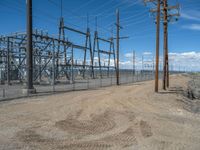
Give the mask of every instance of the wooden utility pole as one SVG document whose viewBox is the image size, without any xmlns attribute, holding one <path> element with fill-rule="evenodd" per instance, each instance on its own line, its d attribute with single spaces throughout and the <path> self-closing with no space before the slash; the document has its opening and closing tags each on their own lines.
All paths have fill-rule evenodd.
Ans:
<svg viewBox="0 0 200 150">
<path fill-rule="evenodd" d="M 160 42 L 159 44 L 160 40 L 159 42 L 160 34 L 160 0 L 157 0 L 157 12 L 156 27 L 156 61 L 155 76 L 155 92 L 158 92 L 158 88 L 159 84 L 158 86 L 159 82 L 158 84 L 159 74 L 159 50 Z"/>
<path fill-rule="evenodd" d="M 167 4 L 167 0 L 163 0 L 163 24 L 164 30 L 163 28 L 164 32 L 164 43 L 163 41 L 164 45 L 163 58 L 164 63 L 163 61 L 163 89 L 166 90 L 166 84 L 168 80 L 168 68 L 167 70 L 168 64 L 168 45 L 167 40 L 168 42 L 167 38 L 168 40 L 168 11 Z"/>
<path fill-rule="evenodd" d="M 116 61 L 116 84 L 119 85 L 120 85 L 120 81 L 119 80 L 120 74 L 119 69 L 120 71 L 119 66 L 119 58 L 120 40 L 122 39 L 126 39 L 130 37 L 124 36 L 125 37 L 120 37 L 120 29 L 122 29 L 124 28 L 120 26 L 120 13 L 118 8 L 116 11 L 116 25 L 117 29 L 116 38 L 112 38 L 115 39 L 116 39 L 116 56 L 117 54 Z"/>
<path fill-rule="evenodd" d="M 160 4 L 161 6 L 161 0 L 144 0 L 145 5 L 148 2 L 150 2 L 157 5 L 157 6 L 156 10 L 150 10 L 151 13 L 152 11 L 156 12 L 157 16 L 156 14 L 156 59 L 155 74 L 155 92 L 158 92 L 159 82 L 159 55 L 160 39 L 160 11 L 161 13 L 160 9 L 161 11 L 160 6 L 161 8 Z"/>
<path fill-rule="evenodd" d="M 167 32 L 167 40 L 166 41 L 167 45 L 167 49 L 166 47 L 167 51 L 166 64 L 166 68 L 167 76 L 166 74 L 167 82 L 167 88 L 169 88 L 169 62 L 168 49 L 168 29 Z"/>
<path fill-rule="evenodd" d="M 117 17 L 116 20 L 117 18 L 116 23 L 117 28 L 116 43 L 116 53 L 117 57 L 115 58 L 117 58 L 116 63 L 116 79 L 117 85 L 120 85 L 119 78 L 119 39 L 120 25 L 120 20 L 119 22 L 120 18 L 119 9 L 117 9 L 116 13 Z"/>
<path fill-rule="evenodd" d="M 168 6 L 167 0 L 144 0 L 145 4 L 148 2 L 150 2 L 156 5 L 157 5 L 157 9 L 151 9 L 150 12 L 152 13 L 156 13 L 157 18 L 156 21 L 157 26 L 156 33 L 156 59 L 155 78 L 155 92 L 158 92 L 158 87 L 159 69 L 159 47 L 160 23 L 160 22 L 162 18 L 164 29 L 164 43 L 163 64 L 163 89 L 166 89 L 166 86 L 169 87 L 169 71 L 168 52 L 168 22 L 175 21 L 179 20 L 177 18 L 179 15 L 179 5 L 173 6 Z M 170 11 L 175 9 L 178 10 L 178 13 L 173 14 L 169 14 Z M 162 9 L 161 8 L 161 4 L 163 5 Z M 162 12 L 160 11 L 162 10 Z M 161 15 L 162 14 L 162 17 Z"/>
<path fill-rule="evenodd" d="M 32 25 L 33 27 L 32 22 L 32 0 L 28 0 L 26 1 L 27 9 L 27 44 L 26 51 L 27 57 L 26 55 L 27 59 L 26 57 L 27 63 L 27 86 L 24 92 L 28 94 L 35 93 L 36 91 L 33 86 L 33 56 L 32 39 Z"/>
<path fill-rule="evenodd" d="M 169 66 L 168 49 L 168 22 L 177 21 L 179 16 L 180 16 L 179 11 L 179 4 L 178 4 L 174 6 L 168 6 L 168 0 L 163 0 L 163 24 L 164 30 L 163 28 L 164 32 L 164 62 L 163 73 L 164 71 L 163 80 L 163 89 L 165 90 L 167 90 L 165 89 L 169 87 Z M 173 13 L 175 12 L 170 10 L 177 10 L 177 13 Z M 172 12 L 170 15 L 170 11 Z"/>
</svg>

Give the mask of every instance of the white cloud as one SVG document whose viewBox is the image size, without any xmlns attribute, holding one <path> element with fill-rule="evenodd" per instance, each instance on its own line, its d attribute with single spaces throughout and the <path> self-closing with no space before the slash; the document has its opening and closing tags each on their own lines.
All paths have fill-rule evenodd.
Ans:
<svg viewBox="0 0 200 150">
<path fill-rule="evenodd" d="M 144 52 L 143 55 L 152 55 L 152 53 L 150 52 Z"/>
<path fill-rule="evenodd" d="M 198 21 L 199 23 L 200 19 L 200 11 L 196 10 L 190 10 L 186 12 L 181 12 L 181 18 L 192 21 Z M 195 24 L 194 22 L 193 24 L 183 25 L 182 28 L 193 30 L 200 31 L 200 24 L 198 23 Z"/>
<path fill-rule="evenodd" d="M 182 11 L 181 16 L 181 17 L 188 20 L 200 21 L 200 12 L 198 11 L 195 10 L 191 11 L 183 13 Z"/>
<path fill-rule="evenodd" d="M 127 58 L 132 59 L 133 57 L 133 53 L 126 53 L 125 56 Z M 142 53 L 144 54 L 142 55 L 152 55 L 152 53 L 147 51 Z"/>
<path fill-rule="evenodd" d="M 187 51 L 189 52 L 177 53 L 169 53 L 169 61 L 172 66 L 173 64 L 174 69 L 177 70 L 180 68 L 178 67 L 182 67 L 182 69 L 184 68 L 185 70 L 200 71 L 200 52 L 194 51 Z"/>
<path fill-rule="evenodd" d="M 190 51 L 190 52 L 176 53 L 169 53 L 169 57 L 173 59 L 200 59 L 200 52 Z"/>
<path fill-rule="evenodd" d="M 200 51 L 186 51 L 188 52 L 175 53 L 177 52 L 171 53 L 169 53 L 169 64 L 170 70 L 174 70 L 178 71 L 179 69 L 183 71 L 183 70 L 192 71 L 200 71 Z M 119 65 L 120 63 L 120 68 L 127 69 L 132 69 L 133 67 L 133 57 L 132 53 L 127 53 L 125 54 L 126 58 L 125 60 L 120 60 Z M 144 59 L 146 60 L 145 64 L 149 70 L 153 68 L 153 57 L 148 57 Z M 137 70 L 143 69 L 142 68 L 142 57 L 136 57 L 135 64 Z M 160 68 L 162 68 L 163 58 L 164 57 L 160 56 Z M 95 57 L 94 60 L 94 65 L 95 63 L 98 67 L 98 57 Z M 105 61 L 105 65 L 107 65 L 108 59 L 104 59 L 103 61 L 102 59 L 102 64 L 103 66 Z M 112 58 L 110 61 L 111 66 L 114 66 L 114 61 Z"/>
<path fill-rule="evenodd" d="M 188 24 L 190 25 L 186 25 L 182 26 L 183 28 L 193 30 L 200 31 L 200 24 Z"/>
<path fill-rule="evenodd" d="M 126 53 L 125 56 L 127 58 L 132 58 L 133 57 L 133 53 Z"/>
<path fill-rule="evenodd" d="M 176 53 L 169 53 L 169 62 L 170 70 L 176 70 L 176 71 L 180 69 L 180 70 L 195 71 L 200 71 L 200 51 L 186 51 L 188 52 Z M 128 53 L 124 55 L 126 56 L 130 56 L 129 59 L 119 63 L 121 68 L 132 69 L 133 67 L 133 62 L 131 58 L 132 58 L 132 53 Z M 136 62 L 135 62 L 137 70 L 142 68 L 142 58 L 140 58 L 136 57 Z M 153 67 L 152 66 L 153 64 L 152 58 L 150 58 L 146 57 L 149 59 L 146 59 L 145 65 Z M 164 57 L 160 56 L 160 65 L 162 69 L 163 58 Z"/>
</svg>

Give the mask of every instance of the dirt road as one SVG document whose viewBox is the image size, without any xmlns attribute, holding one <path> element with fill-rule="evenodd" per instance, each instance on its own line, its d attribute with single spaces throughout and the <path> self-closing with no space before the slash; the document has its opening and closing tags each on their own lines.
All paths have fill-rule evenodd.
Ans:
<svg viewBox="0 0 200 150">
<path fill-rule="evenodd" d="M 200 150 L 200 114 L 191 112 L 183 108 L 186 105 L 181 101 L 184 99 L 180 92 L 185 89 L 188 78 L 180 75 L 171 76 L 171 88 L 166 92 L 162 91 L 156 94 L 153 89 L 154 81 L 143 82 L 130 85 L 110 87 L 102 89 L 87 91 L 72 92 L 51 96 L 17 100 L 9 102 L 0 103 L 0 149 L 12 150 L 15 149 L 33 150 L 37 149 L 46 150 L 62 149 L 71 150 Z"/>
</svg>

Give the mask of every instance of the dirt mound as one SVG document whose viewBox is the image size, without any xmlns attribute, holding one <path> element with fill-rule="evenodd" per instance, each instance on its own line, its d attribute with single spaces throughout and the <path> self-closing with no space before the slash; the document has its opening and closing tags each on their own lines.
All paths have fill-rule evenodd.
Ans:
<svg viewBox="0 0 200 150">
<path fill-rule="evenodd" d="M 200 101 L 200 80 L 198 79 L 194 79 L 188 82 L 188 97 L 191 99 L 199 99 Z"/>
<path fill-rule="evenodd" d="M 185 99 L 180 100 L 184 102 L 184 107 L 183 105 L 184 109 L 185 109 L 190 112 L 195 113 L 196 113 L 200 114 L 200 101 L 198 100 L 192 100 L 187 98 L 183 98 Z"/>
</svg>

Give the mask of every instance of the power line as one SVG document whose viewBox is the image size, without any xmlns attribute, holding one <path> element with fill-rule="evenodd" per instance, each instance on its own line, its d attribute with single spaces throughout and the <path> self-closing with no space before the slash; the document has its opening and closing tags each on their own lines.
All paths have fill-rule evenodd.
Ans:
<svg viewBox="0 0 200 150">
<path fill-rule="evenodd" d="M 76 11 L 80 9 L 82 9 L 87 6 L 89 5 L 94 1 L 96 0 L 89 0 L 88 2 L 75 9 L 74 11 Z"/>
<path fill-rule="evenodd" d="M 98 11 L 107 5 L 113 2 L 114 1 L 116 0 L 111 0 L 109 1 L 108 1 L 96 9 L 95 10 L 96 13 Z M 90 9 L 90 11 L 91 11 L 91 10 Z"/>
<path fill-rule="evenodd" d="M 96 15 L 97 17 L 98 15 L 98 17 L 103 15 L 107 12 L 112 11 L 110 10 L 114 11 L 112 10 L 123 5 L 126 1 L 121 1 L 121 2 L 115 5 L 115 6 L 108 9 Z"/>
<path fill-rule="evenodd" d="M 2 3 L 2 5 L 0 5 L 1 6 L 3 6 L 13 10 L 13 9 L 20 13 L 25 14 L 25 10 L 21 7 L 18 6 L 18 7 L 14 5 L 11 3 L 12 4 L 6 3 Z M 6 1 L 2 1 L 0 2 L 4 2 Z"/>
</svg>

